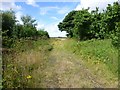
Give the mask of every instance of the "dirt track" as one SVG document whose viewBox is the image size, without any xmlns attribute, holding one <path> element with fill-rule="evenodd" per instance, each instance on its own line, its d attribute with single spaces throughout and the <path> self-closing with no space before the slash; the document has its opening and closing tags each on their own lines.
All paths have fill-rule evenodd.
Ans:
<svg viewBox="0 0 120 90">
<path fill-rule="evenodd" d="M 114 87 L 114 83 L 112 86 L 111 84 L 108 80 L 108 82 L 105 81 L 103 77 L 100 81 L 100 78 L 102 77 L 97 78 L 99 77 L 97 76 L 90 72 L 92 71 L 86 67 L 83 63 L 83 60 L 82 60 L 74 55 L 74 53 L 71 53 L 66 50 L 64 46 L 64 42 L 66 39 L 62 40 L 64 39 L 55 39 L 57 40 L 52 43 L 54 47 L 54 48 L 51 52 L 49 57 L 49 61 L 47 66 L 45 70 L 46 76 L 44 80 L 44 86 L 47 87 L 54 88 L 58 87 L 63 88 L 69 88 L 67 87 L 72 88 L 101 88 L 105 87 L 109 88 L 110 87 Z"/>
</svg>

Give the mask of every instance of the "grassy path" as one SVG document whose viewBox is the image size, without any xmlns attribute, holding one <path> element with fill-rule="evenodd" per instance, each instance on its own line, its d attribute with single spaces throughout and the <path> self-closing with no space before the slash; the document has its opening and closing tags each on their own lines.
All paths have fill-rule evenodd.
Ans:
<svg viewBox="0 0 120 90">
<path fill-rule="evenodd" d="M 49 41 L 40 41 L 42 40 L 37 41 L 33 44 L 29 43 L 26 43 L 23 47 L 24 52 L 16 53 L 12 54 L 12 53 L 7 55 L 5 54 L 3 58 L 6 63 L 5 62 L 4 77 L 4 87 L 10 88 L 13 87 L 20 87 L 39 88 L 112 88 L 117 87 L 118 83 L 117 76 L 114 75 L 108 68 L 105 63 L 99 62 L 100 63 L 93 62 L 96 60 L 91 59 L 87 60 L 82 58 L 80 53 L 75 53 L 74 48 L 74 44 L 77 44 L 76 40 L 68 39 L 51 38 Z M 27 50 L 28 49 L 34 45 L 33 49 Z M 82 49 L 78 48 L 79 49 L 78 51 Z M 27 44 L 28 47 L 26 47 Z"/>
<path fill-rule="evenodd" d="M 97 75 L 96 75 L 91 71 L 95 71 L 90 69 L 93 69 L 88 67 L 87 67 L 84 61 L 78 57 L 73 53 L 70 52 L 66 50 L 65 45 L 67 39 L 55 39 L 57 40 L 52 40 L 51 39 L 52 43 L 54 49 L 51 52 L 49 58 L 48 64 L 45 70 L 44 71 L 46 76 L 43 81 L 44 87 L 49 87 L 53 88 L 58 87 L 63 88 L 67 87 L 82 88 L 101 88 L 106 87 L 108 88 L 113 87 L 117 87 L 117 82 L 115 82 L 108 80 L 103 76 L 102 77 L 102 73 Z"/>
</svg>

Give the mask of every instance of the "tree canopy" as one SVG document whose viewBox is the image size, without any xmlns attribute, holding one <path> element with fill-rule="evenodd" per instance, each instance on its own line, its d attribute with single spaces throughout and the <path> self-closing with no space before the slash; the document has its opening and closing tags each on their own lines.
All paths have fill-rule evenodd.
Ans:
<svg viewBox="0 0 120 90">
<path fill-rule="evenodd" d="M 97 9 L 90 12 L 89 11 L 88 12 L 89 8 L 88 9 L 84 9 L 76 11 L 72 11 L 69 13 L 68 14 L 63 20 L 63 21 L 58 24 L 58 27 L 60 31 L 66 31 L 68 33 L 67 36 L 74 37 L 80 40 L 86 40 L 96 38 L 94 39 L 99 39 L 112 38 L 114 42 L 114 39 L 115 37 L 118 38 L 118 34 L 116 33 L 120 32 L 119 28 L 118 30 L 119 25 L 118 24 L 120 21 L 120 4 L 118 2 L 114 2 L 113 5 L 109 4 L 108 5 L 104 11 L 100 12 L 98 7 L 95 8 Z"/>
<path fill-rule="evenodd" d="M 0 13 L 2 17 L 2 40 L 3 44 L 2 42 L 3 47 L 11 47 L 12 45 L 15 41 L 15 40 L 23 38 L 21 39 L 30 39 L 34 40 L 33 39 L 35 40 L 39 38 L 44 38 L 42 37 L 46 38 L 49 38 L 49 35 L 47 31 L 41 30 L 37 30 L 36 25 L 37 25 L 36 20 L 31 17 L 32 16 L 26 15 L 25 15 L 21 17 L 21 21 L 23 22 L 23 25 L 19 23 L 20 22 L 16 20 L 15 12 L 11 10 L 7 10 L 9 11 L 0 11 L 2 13 Z"/>
</svg>

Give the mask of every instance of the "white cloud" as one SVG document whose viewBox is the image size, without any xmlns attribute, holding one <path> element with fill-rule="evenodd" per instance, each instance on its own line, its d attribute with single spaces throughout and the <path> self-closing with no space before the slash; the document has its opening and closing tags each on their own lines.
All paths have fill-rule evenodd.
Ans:
<svg viewBox="0 0 120 90">
<path fill-rule="evenodd" d="M 52 16 L 51 18 L 55 20 L 60 20 L 56 17 Z"/>
<path fill-rule="evenodd" d="M 57 26 L 59 22 L 55 22 L 53 23 L 45 25 L 44 23 L 44 30 L 48 32 L 51 38 L 52 37 L 66 37 L 66 32 L 63 32 L 59 31 L 58 26 Z"/>
<path fill-rule="evenodd" d="M 47 12 L 46 10 L 40 10 L 40 15 L 44 15 L 48 13 Z"/>
<path fill-rule="evenodd" d="M 54 9 L 55 10 L 60 9 L 56 6 L 52 7 L 50 6 L 48 7 L 41 7 L 40 10 L 40 15 L 44 15 L 48 13 L 48 11 L 50 11 Z"/>
<path fill-rule="evenodd" d="M 49 33 L 50 37 L 65 37 L 66 36 L 66 32 L 63 32 L 59 31 L 58 27 L 57 26 L 57 22 L 56 24 L 54 23 L 47 25 L 45 29 L 48 33 Z"/>
<path fill-rule="evenodd" d="M 64 14 L 68 13 L 70 9 L 67 7 L 61 7 L 63 8 L 59 8 L 58 13 L 59 14 Z"/>
<path fill-rule="evenodd" d="M 52 6 L 54 7 L 48 6 L 50 7 L 44 7 L 40 8 L 40 15 L 45 15 L 46 14 L 50 11 L 56 11 L 56 13 L 61 14 L 65 14 L 69 12 L 70 10 L 70 8 L 66 7 L 64 7 L 60 8 L 62 7 Z"/>
<path fill-rule="evenodd" d="M 95 10 L 97 6 L 98 7 L 99 7 L 100 12 L 101 11 L 106 8 L 108 4 L 112 4 L 114 2 L 119 0 L 81 0 L 81 3 L 74 9 L 77 10 L 81 10 L 83 8 L 88 9 L 86 8 L 90 7 L 90 11 L 93 10 Z"/>
<path fill-rule="evenodd" d="M 23 13 L 21 11 L 17 11 L 19 12 L 16 12 L 15 17 L 16 15 L 16 20 L 20 21 L 17 23 L 23 24 L 21 20 L 21 16 L 23 16 Z"/>
<path fill-rule="evenodd" d="M 40 6 L 36 4 L 35 0 L 27 0 L 26 3 L 27 4 L 35 7 L 39 7 Z"/>
<path fill-rule="evenodd" d="M 23 15 L 22 11 L 21 13 L 22 7 L 20 5 L 16 5 L 15 2 L 11 1 L 12 2 L 1 2 L 2 6 L 0 7 L 1 11 L 2 9 L 3 11 L 12 9 L 12 10 L 16 11 L 15 16 L 16 16 L 16 20 L 20 21 L 16 23 L 18 23 L 22 24 L 21 17 Z"/>
<path fill-rule="evenodd" d="M 21 10 L 23 8 L 20 6 L 15 4 L 15 2 L 0 2 L 2 5 L 0 9 L 3 10 L 11 10 L 9 9 L 17 10 Z"/>
<path fill-rule="evenodd" d="M 81 6 L 83 5 L 79 4 L 78 4 L 75 9 L 76 10 L 81 10 L 83 8 Z"/>
<path fill-rule="evenodd" d="M 36 26 L 37 30 L 42 29 L 46 28 L 45 27 L 45 23 L 44 25 L 42 22 L 37 22 L 37 28 Z"/>
</svg>

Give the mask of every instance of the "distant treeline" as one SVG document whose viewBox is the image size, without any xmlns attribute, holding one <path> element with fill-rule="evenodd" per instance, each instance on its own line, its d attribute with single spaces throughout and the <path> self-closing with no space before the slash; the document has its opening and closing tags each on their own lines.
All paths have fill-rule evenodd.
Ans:
<svg viewBox="0 0 120 90">
<path fill-rule="evenodd" d="M 113 5 L 109 4 L 108 5 L 105 10 L 104 10 L 100 12 L 98 7 L 95 8 L 97 9 L 90 12 L 89 11 L 89 7 L 88 9 L 84 9 L 77 11 L 72 11 L 65 17 L 63 21 L 58 24 L 58 27 L 60 31 L 65 31 L 67 32 L 67 36 L 70 37 L 74 37 L 80 40 L 86 40 L 95 38 L 96 39 L 105 39 L 112 38 L 112 41 L 113 45 L 117 46 L 119 45 L 118 42 L 120 42 L 118 38 L 120 38 L 117 36 L 120 36 L 120 8 L 120 4 L 118 2 L 114 2 Z"/>
<path fill-rule="evenodd" d="M 1 35 L 2 33 L 2 47 L 10 47 L 8 48 L 12 47 L 12 44 L 15 43 L 16 40 L 20 40 L 20 39 L 24 40 L 29 39 L 36 40 L 40 38 L 49 38 L 48 32 L 41 29 L 42 30 L 37 30 L 36 25 L 37 25 L 36 20 L 31 17 L 32 16 L 26 15 L 22 16 L 21 19 L 21 20 L 23 24 L 20 24 L 18 20 L 16 20 L 15 12 L 13 10 L 9 10 L 7 11 L 0 11 L 0 15 L 2 16 L 1 20 L 2 28 Z"/>
</svg>

